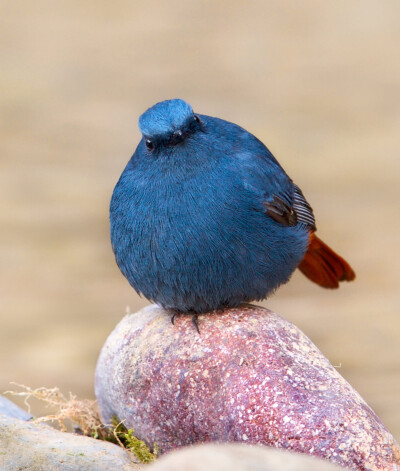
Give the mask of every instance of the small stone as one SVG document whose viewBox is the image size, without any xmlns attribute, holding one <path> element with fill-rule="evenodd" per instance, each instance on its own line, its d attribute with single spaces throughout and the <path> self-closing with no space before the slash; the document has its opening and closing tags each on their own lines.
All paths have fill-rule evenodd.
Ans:
<svg viewBox="0 0 400 471">
<path fill-rule="evenodd" d="M 61 432 L 47 425 L 24 421 L 4 415 L 0 415 L 0 471 L 7 471 L 26 470 L 33 471 L 83 471 L 133 471 L 143 469 L 133 462 L 128 452 L 121 448 L 110 443 L 83 436 L 70 433 Z"/>
<path fill-rule="evenodd" d="M 297 453 L 260 446 L 255 446 L 240 444 L 208 444 L 186 447 L 167 454 L 148 467 L 149 471 L 247 471 L 252 470 L 265 471 L 343 471 L 343 468 L 323 460 Z"/>
<path fill-rule="evenodd" d="M 198 318 L 200 336 L 193 326 L 191 316 L 177 315 L 173 326 L 170 314 L 159 307 L 151 306 L 137 313 L 125 317 L 107 339 L 99 358 L 96 374 L 96 392 L 104 422 L 109 423 L 113 414 L 125 422 L 126 428 L 134 428 L 136 436 L 152 447 L 156 442 L 161 453 L 194 443 L 215 441 L 252 443 L 287 449 L 324 458 L 345 467 L 360 471 L 399 470 L 398 445 L 379 419 L 365 402 L 303 333 L 292 324 L 266 309 L 251 306 L 202 315 Z"/>
<path fill-rule="evenodd" d="M 32 416 L 27 412 L 21 408 L 19 407 L 11 401 L 3 396 L 0 395 L 0 415 L 4 415 L 10 417 L 17 418 L 23 420 L 29 420 Z"/>
</svg>

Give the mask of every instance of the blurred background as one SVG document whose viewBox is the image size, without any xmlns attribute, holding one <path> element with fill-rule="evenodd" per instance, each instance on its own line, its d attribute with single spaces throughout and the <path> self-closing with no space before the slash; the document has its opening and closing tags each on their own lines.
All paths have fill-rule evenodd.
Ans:
<svg viewBox="0 0 400 471">
<path fill-rule="evenodd" d="M 129 308 L 134 311 L 148 303 L 137 296 L 117 269 L 109 241 L 108 206 L 113 187 L 140 139 L 136 119 L 149 106 L 166 98 L 184 97 L 197 112 L 221 117 L 241 124 L 265 142 L 291 176 L 299 184 L 315 210 L 320 237 L 351 262 L 357 273 L 357 280 L 334 291 L 323 290 L 298 274 L 272 298 L 263 303 L 300 327 L 377 412 L 389 429 L 400 440 L 400 256 L 399 252 L 400 118 L 400 3 L 396 0 L 339 0 L 332 2 L 286 0 L 152 1 L 38 0 L 34 2 L 5 0 L 0 5 L 0 392 L 11 388 L 11 380 L 34 387 L 56 385 L 81 397 L 92 398 L 94 370 L 98 353 L 107 336 Z"/>
</svg>

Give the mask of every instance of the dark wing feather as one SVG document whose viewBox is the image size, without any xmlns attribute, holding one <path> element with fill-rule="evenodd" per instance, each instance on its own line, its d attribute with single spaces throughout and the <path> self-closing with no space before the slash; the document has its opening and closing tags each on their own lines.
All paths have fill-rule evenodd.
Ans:
<svg viewBox="0 0 400 471">
<path fill-rule="evenodd" d="M 284 225 L 289 226 L 293 226 L 297 224 L 297 217 L 295 212 L 290 205 L 286 203 L 283 199 L 275 195 L 274 195 L 272 201 L 265 202 L 264 205 L 266 214 L 276 221 Z"/>
<path fill-rule="evenodd" d="M 300 189 L 297 185 L 293 184 L 293 191 L 292 195 L 284 194 L 278 196 L 274 195 L 271 201 L 264 201 L 265 213 L 277 222 L 287 226 L 294 226 L 299 222 L 307 225 L 312 231 L 316 230 L 315 220 L 311 206 L 309 205 Z"/>
<path fill-rule="evenodd" d="M 316 227 L 315 220 L 312 208 L 305 198 L 301 190 L 297 185 L 293 184 L 294 188 L 293 201 L 293 209 L 297 216 L 298 221 L 303 223 L 307 225 L 312 231 L 316 231 Z"/>
</svg>

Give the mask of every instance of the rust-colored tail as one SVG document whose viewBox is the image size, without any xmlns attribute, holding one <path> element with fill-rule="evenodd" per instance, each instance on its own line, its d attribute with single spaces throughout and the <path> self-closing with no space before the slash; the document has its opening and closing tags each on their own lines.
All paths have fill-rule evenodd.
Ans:
<svg viewBox="0 0 400 471">
<path fill-rule="evenodd" d="M 355 273 L 348 263 L 321 240 L 313 233 L 310 233 L 310 244 L 304 258 L 298 267 L 302 273 L 312 281 L 321 286 L 327 288 L 339 288 L 339 281 L 352 281 L 355 277 Z"/>
</svg>

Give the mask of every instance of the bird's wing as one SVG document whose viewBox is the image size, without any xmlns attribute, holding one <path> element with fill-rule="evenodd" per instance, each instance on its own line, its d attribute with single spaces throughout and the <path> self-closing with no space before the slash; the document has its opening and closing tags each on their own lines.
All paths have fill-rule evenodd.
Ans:
<svg viewBox="0 0 400 471">
<path fill-rule="evenodd" d="M 235 125 L 225 123 L 229 128 L 230 133 L 235 137 L 235 144 L 238 148 L 232 154 L 235 161 L 235 172 L 240 174 L 247 188 L 251 188 L 255 193 L 260 195 L 265 213 L 277 222 L 286 226 L 294 226 L 299 223 L 305 224 L 313 233 L 316 229 L 315 220 L 312 209 L 298 186 L 294 184 L 274 156 L 264 144 L 246 131 Z"/>
<path fill-rule="evenodd" d="M 299 222 L 304 224 L 309 227 L 312 232 L 316 230 L 315 220 L 312 209 L 298 186 L 294 184 L 292 185 L 293 191 L 291 195 L 287 192 L 278 195 L 274 194 L 272 198 L 265 201 L 264 206 L 266 214 L 277 222 L 287 226 L 294 226 Z"/>
</svg>

